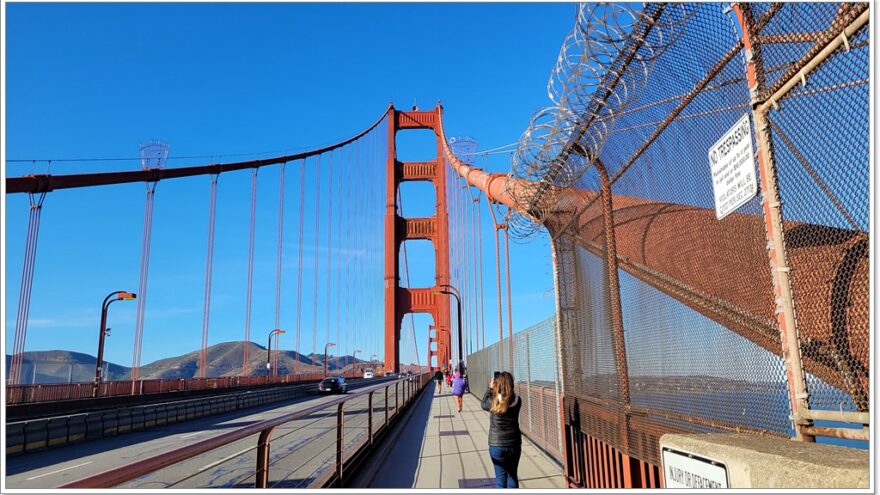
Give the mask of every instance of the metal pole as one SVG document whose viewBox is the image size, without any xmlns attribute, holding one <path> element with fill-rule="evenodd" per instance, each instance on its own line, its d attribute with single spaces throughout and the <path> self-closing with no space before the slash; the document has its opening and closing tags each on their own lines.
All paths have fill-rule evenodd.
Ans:
<svg viewBox="0 0 880 495">
<path fill-rule="evenodd" d="M 603 228 L 605 235 L 605 247 L 611 309 L 614 349 L 617 365 L 618 384 L 621 410 L 620 415 L 620 437 L 623 454 L 629 455 L 630 446 L 629 441 L 630 419 L 631 415 L 627 357 L 624 333 L 618 269 L 618 261 L 614 228 L 613 207 L 611 185 L 605 165 L 597 157 L 592 162 L 600 176 L 603 213 Z"/>
<path fill-rule="evenodd" d="M 268 337 L 267 352 L 267 377 L 271 375 L 272 371 L 271 350 L 271 344 L 273 332 L 270 332 Z"/>
<path fill-rule="evenodd" d="M 255 488 L 268 488 L 269 461 L 270 445 L 270 437 L 274 429 L 274 427 L 261 432 L 258 440 L 257 453 L 257 463 L 255 477 Z"/>
<path fill-rule="evenodd" d="M 337 405 L 337 428 L 336 451 L 336 475 L 340 488 L 343 484 L 343 449 L 344 427 L 344 412 L 343 410 L 344 402 Z"/>
<path fill-rule="evenodd" d="M 752 112 L 758 147 L 757 157 L 763 195 L 763 208 L 768 244 L 768 252 L 776 299 L 778 325 L 781 336 L 793 425 L 796 440 L 814 442 L 816 438 L 808 432 L 813 423 L 804 412 L 809 410 L 808 394 L 800 352 L 796 321 L 794 317 L 793 299 L 786 256 L 780 200 L 768 130 L 767 113 L 793 85 L 785 85 L 765 103 L 756 100 L 762 88 L 758 78 L 763 74 L 763 67 L 758 67 L 754 51 L 761 48 L 759 44 L 753 46 L 753 26 L 749 5 L 737 3 L 733 6 L 743 34 L 743 43 L 747 57 L 747 76 L 752 98 Z M 843 43 L 838 36 L 833 43 Z M 844 30 L 844 38 L 848 33 Z"/>
<path fill-rule="evenodd" d="M 456 299 L 457 303 L 457 311 L 458 333 L 458 351 L 459 363 L 458 368 L 459 372 L 463 373 L 463 356 L 462 337 L 463 331 L 462 324 L 461 301 L 458 295 L 450 292 Z"/>
<path fill-rule="evenodd" d="M 370 392 L 368 395 L 368 434 L 369 444 L 372 445 L 373 443 L 373 396 L 374 392 Z"/>
<path fill-rule="evenodd" d="M 99 330 L 99 337 L 96 366 L 96 371 L 92 397 L 97 397 L 98 391 L 100 385 L 103 362 L 104 343 L 106 334 L 106 328 L 107 312 L 109 304 L 108 300 L 116 294 L 115 292 L 106 297 L 102 304 L 102 309 Z"/>
</svg>

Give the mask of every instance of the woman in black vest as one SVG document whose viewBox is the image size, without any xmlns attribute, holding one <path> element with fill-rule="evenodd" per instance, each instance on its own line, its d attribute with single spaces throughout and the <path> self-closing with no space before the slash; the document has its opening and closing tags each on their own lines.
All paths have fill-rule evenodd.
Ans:
<svg viewBox="0 0 880 495">
<path fill-rule="evenodd" d="M 483 397 L 481 405 L 483 409 L 490 412 L 489 445 L 489 452 L 495 471 L 497 488 L 518 488 L 518 465 L 521 454 L 521 433 L 519 427 L 518 419 L 522 403 L 514 391 L 514 383 L 512 375 L 506 371 L 501 373 L 497 379 L 493 379 Z"/>
</svg>

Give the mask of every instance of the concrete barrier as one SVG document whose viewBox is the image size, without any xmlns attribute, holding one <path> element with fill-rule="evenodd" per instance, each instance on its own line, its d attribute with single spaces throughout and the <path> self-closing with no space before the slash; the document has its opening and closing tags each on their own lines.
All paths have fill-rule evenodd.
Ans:
<svg viewBox="0 0 880 495">
<path fill-rule="evenodd" d="M 790 488 L 845 489 L 868 488 L 870 483 L 870 455 L 868 451 L 824 444 L 799 442 L 783 438 L 745 434 L 665 434 L 660 439 L 665 484 L 666 488 L 705 488 L 714 483 L 723 484 L 725 477 L 729 488 L 769 489 Z"/>
<path fill-rule="evenodd" d="M 58 418 L 52 418 L 48 420 L 46 425 L 47 435 L 47 445 L 50 447 L 60 445 L 68 444 L 68 417 L 60 417 Z"/>
<path fill-rule="evenodd" d="M 25 444 L 25 423 L 15 423 L 6 426 L 6 437 L 7 447 L 6 451 L 7 455 L 12 454 L 17 454 L 23 452 Z"/>
<path fill-rule="evenodd" d="M 79 414 L 77 415 L 68 416 L 68 432 L 67 439 L 68 443 L 75 443 L 85 441 L 87 437 L 87 414 Z"/>
<path fill-rule="evenodd" d="M 26 422 L 24 426 L 25 435 L 24 436 L 24 451 L 29 451 L 40 450 L 48 447 L 48 429 L 47 431 L 48 420 L 35 420 Z"/>
</svg>

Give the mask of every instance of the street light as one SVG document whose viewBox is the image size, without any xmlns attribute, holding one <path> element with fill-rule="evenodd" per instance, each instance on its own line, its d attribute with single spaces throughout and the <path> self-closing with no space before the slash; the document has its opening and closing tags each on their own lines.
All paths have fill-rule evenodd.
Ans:
<svg viewBox="0 0 880 495">
<path fill-rule="evenodd" d="M 454 296 L 457 302 L 458 337 L 458 352 L 459 362 L 458 371 L 464 375 L 464 369 L 462 341 L 462 331 L 463 333 L 462 324 L 461 301 L 458 291 L 455 287 L 445 284 L 439 286 L 450 289 L 452 290 L 435 290 L 431 292 L 434 294 L 446 294 Z"/>
<path fill-rule="evenodd" d="M 374 369 L 375 369 L 374 360 L 374 358 L 379 357 L 375 354 L 372 354 L 370 357 L 370 367 Z"/>
<path fill-rule="evenodd" d="M 333 347 L 337 344 L 330 342 L 329 342 L 325 345 L 324 360 L 324 377 L 328 376 L 327 375 L 328 361 L 328 349 L 329 347 Z"/>
<path fill-rule="evenodd" d="M 356 349 L 353 354 L 352 366 L 353 370 L 356 370 L 357 369 L 356 364 L 356 355 L 358 352 L 362 352 L 362 350 L 360 349 Z"/>
<path fill-rule="evenodd" d="M 96 367 L 95 381 L 93 391 L 93 397 L 97 397 L 99 386 L 102 379 L 101 373 L 102 367 L 104 345 L 104 341 L 109 331 L 106 327 L 109 305 L 113 302 L 121 300 L 133 300 L 137 297 L 135 293 L 124 291 L 116 291 L 109 294 L 104 300 L 102 304 L 102 308 L 99 332 L 99 338 Z"/>
<path fill-rule="evenodd" d="M 273 375 L 278 371 L 272 369 L 271 358 L 271 344 L 273 335 L 278 335 L 286 333 L 283 329 L 275 329 L 270 332 L 268 336 L 267 357 L 267 377 L 271 372 Z"/>
</svg>

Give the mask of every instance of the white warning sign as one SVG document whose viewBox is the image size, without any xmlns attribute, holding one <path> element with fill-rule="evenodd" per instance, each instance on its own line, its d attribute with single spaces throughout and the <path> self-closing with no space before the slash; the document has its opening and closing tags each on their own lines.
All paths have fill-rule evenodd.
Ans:
<svg viewBox="0 0 880 495">
<path fill-rule="evenodd" d="M 716 216 L 719 221 L 741 206 L 757 194 L 757 185 L 749 115 L 745 114 L 735 125 L 710 148 L 708 154 L 712 178 L 715 203 Z"/>
<path fill-rule="evenodd" d="M 664 474 L 665 488 L 717 489 L 729 487 L 727 468 L 724 463 L 686 452 L 678 451 L 662 446 L 662 466 Z"/>
</svg>

